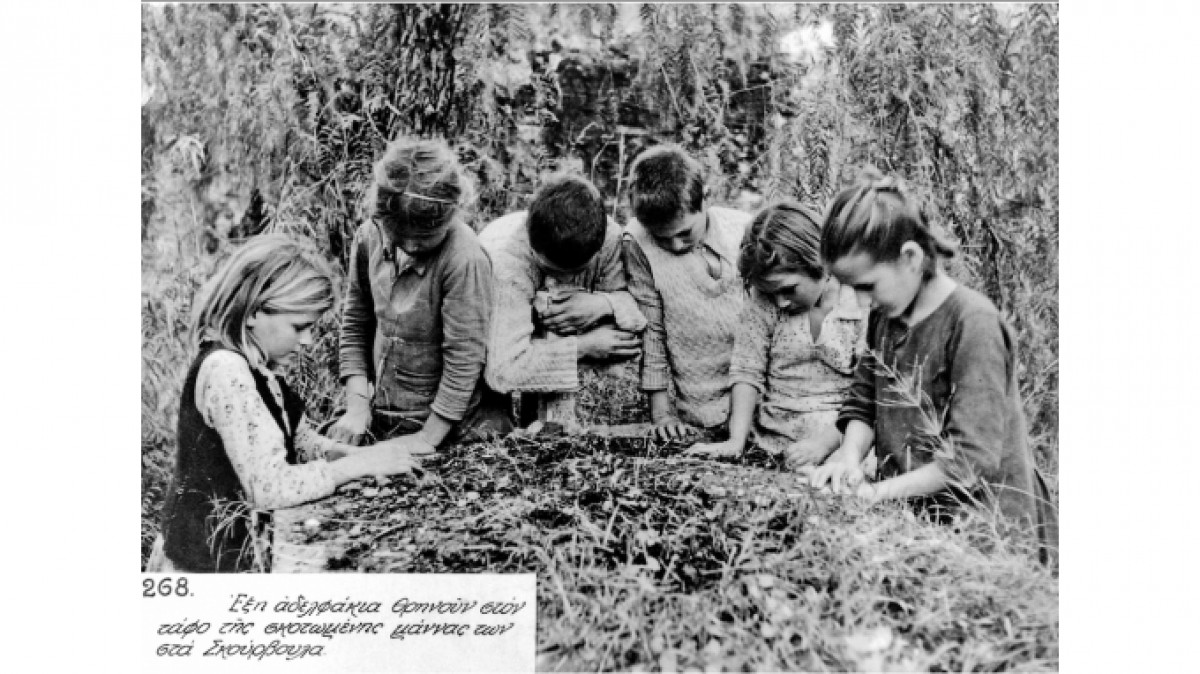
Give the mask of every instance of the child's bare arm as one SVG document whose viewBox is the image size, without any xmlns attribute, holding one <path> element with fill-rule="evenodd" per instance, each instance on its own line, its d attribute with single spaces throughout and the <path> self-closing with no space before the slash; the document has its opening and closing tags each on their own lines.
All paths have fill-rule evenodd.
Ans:
<svg viewBox="0 0 1200 674">
<path fill-rule="evenodd" d="M 947 487 L 950 479 L 937 463 L 931 463 L 906 473 L 875 483 L 863 481 L 858 487 L 856 492 L 858 496 L 873 502 L 899 499 L 935 493 Z"/>
<path fill-rule="evenodd" d="M 736 456 L 744 451 L 752 423 L 754 411 L 758 401 L 758 389 L 748 384 L 740 382 L 734 384 L 731 394 L 730 435 L 728 440 L 718 443 L 700 443 L 687 450 L 688 454 L 716 456 Z"/>
</svg>

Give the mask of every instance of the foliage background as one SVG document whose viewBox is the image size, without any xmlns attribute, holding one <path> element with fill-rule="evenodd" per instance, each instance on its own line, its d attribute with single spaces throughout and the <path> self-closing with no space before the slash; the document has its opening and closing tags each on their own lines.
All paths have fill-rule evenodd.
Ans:
<svg viewBox="0 0 1200 674">
<path fill-rule="evenodd" d="M 867 163 L 904 177 L 926 200 L 930 215 L 962 244 L 952 273 L 994 300 L 1019 334 L 1020 381 L 1039 462 L 1056 483 L 1058 420 L 1058 10 L 1052 5 L 641 4 L 497 5 L 184 5 L 142 7 L 142 412 L 143 560 L 155 534 L 162 495 L 171 470 L 179 388 L 193 352 L 185 336 L 193 294 L 234 241 L 266 229 L 292 231 L 313 240 L 343 268 L 374 158 L 398 132 L 445 136 L 479 184 L 473 224 L 525 206 L 542 174 L 557 169 L 581 170 L 597 184 L 617 218 L 625 216 L 622 175 L 641 148 L 661 141 L 679 142 L 705 164 L 713 199 L 748 209 L 787 196 L 821 207 Z M 318 344 L 292 372 L 315 417 L 324 418 L 337 403 L 334 316 L 321 324 Z"/>
</svg>

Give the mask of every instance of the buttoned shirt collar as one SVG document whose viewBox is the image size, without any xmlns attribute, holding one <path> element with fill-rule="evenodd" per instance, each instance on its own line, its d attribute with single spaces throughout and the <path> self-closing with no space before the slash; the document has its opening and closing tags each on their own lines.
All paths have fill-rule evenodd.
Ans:
<svg viewBox="0 0 1200 674">
<path fill-rule="evenodd" d="M 398 247 L 394 249 L 394 258 L 396 262 L 397 277 L 403 274 L 411 268 L 418 276 L 424 277 L 429 264 L 428 258 L 416 258 L 407 254 Z"/>
</svg>

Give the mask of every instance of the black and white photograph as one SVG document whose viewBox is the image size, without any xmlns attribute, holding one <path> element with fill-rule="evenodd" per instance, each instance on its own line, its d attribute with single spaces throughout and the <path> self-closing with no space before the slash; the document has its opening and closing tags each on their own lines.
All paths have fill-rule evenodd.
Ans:
<svg viewBox="0 0 1200 674">
<path fill-rule="evenodd" d="M 1060 340 L 1059 5 L 1048 3 L 839 3 L 223 4 L 159 3 L 141 5 L 140 572 L 167 574 L 536 574 L 537 671 L 1059 671 Z"/>
</svg>

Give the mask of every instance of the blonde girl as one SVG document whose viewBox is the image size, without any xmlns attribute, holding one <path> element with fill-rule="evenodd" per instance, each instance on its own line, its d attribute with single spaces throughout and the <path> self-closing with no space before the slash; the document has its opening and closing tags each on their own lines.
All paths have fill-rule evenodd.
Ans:
<svg viewBox="0 0 1200 674">
<path fill-rule="evenodd" d="M 192 332 L 198 352 L 187 373 L 179 413 L 175 470 L 163 509 L 162 532 L 148 571 L 233 572 L 263 568 L 263 554 L 249 554 L 252 541 L 270 540 L 267 526 L 273 509 L 290 507 L 332 494 L 338 485 L 363 476 L 407 473 L 420 464 L 417 455 L 391 444 L 359 449 L 321 437 L 307 421 L 303 402 L 277 374 L 299 349 L 311 345 L 313 324 L 335 304 L 334 282 L 327 265 L 314 250 L 279 233 L 256 237 L 236 251 L 198 295 Z M 249 516 L 230 517 L 240 510 Z"/>
<path fill-rule="evenodd" d="M 724 442 L 696 445 L 688 453 L 713 456 L 740 455 L 752 432 L 755 443 L 774 454 L 784 454 L 792 468 L 822 463 L 841 442 L 834 422 L 852 380 L 856 352 L 865 324 L 865 313 L 859 308 L 853 291 L 843 287 L 826 273 L 820 260 L 821 218 L 815 210 L 790 201 L 766 207 L 755 216 L 740 246 L 739 270 L 750 292 L 740 315 L 730 371 L 731 394 L 730 438 Z"/>
<path fill-rule="evenodd" d="M 1034 467 L 1017 383 L 1016 338 L 995 307 L 984 295 L 956 283 L 942 270 L 940 261 L 955 251 L 928 223 L 918 203 L 898 180 L 869 170 L 858 183 L 837 195 L 826 216 L 821 243 L 821 255 L 835 277 L 872 301 L 867 337 L 869 351 L 858 365 L 851 393 L 837 417 L 842 434 L 841 456 L 813 472 L 812 485 L 855 494 L 871 501 L 906 499 L 940 519 L 953 516 L 964 503 L 987 503 L 1041 536 L 1044 558 L 1058 544 L 1056 523 L 1044 484 Z M 866 476 L 859 462 L 873 445 L 878 461 L 877 474 Z"/>
</svg>

